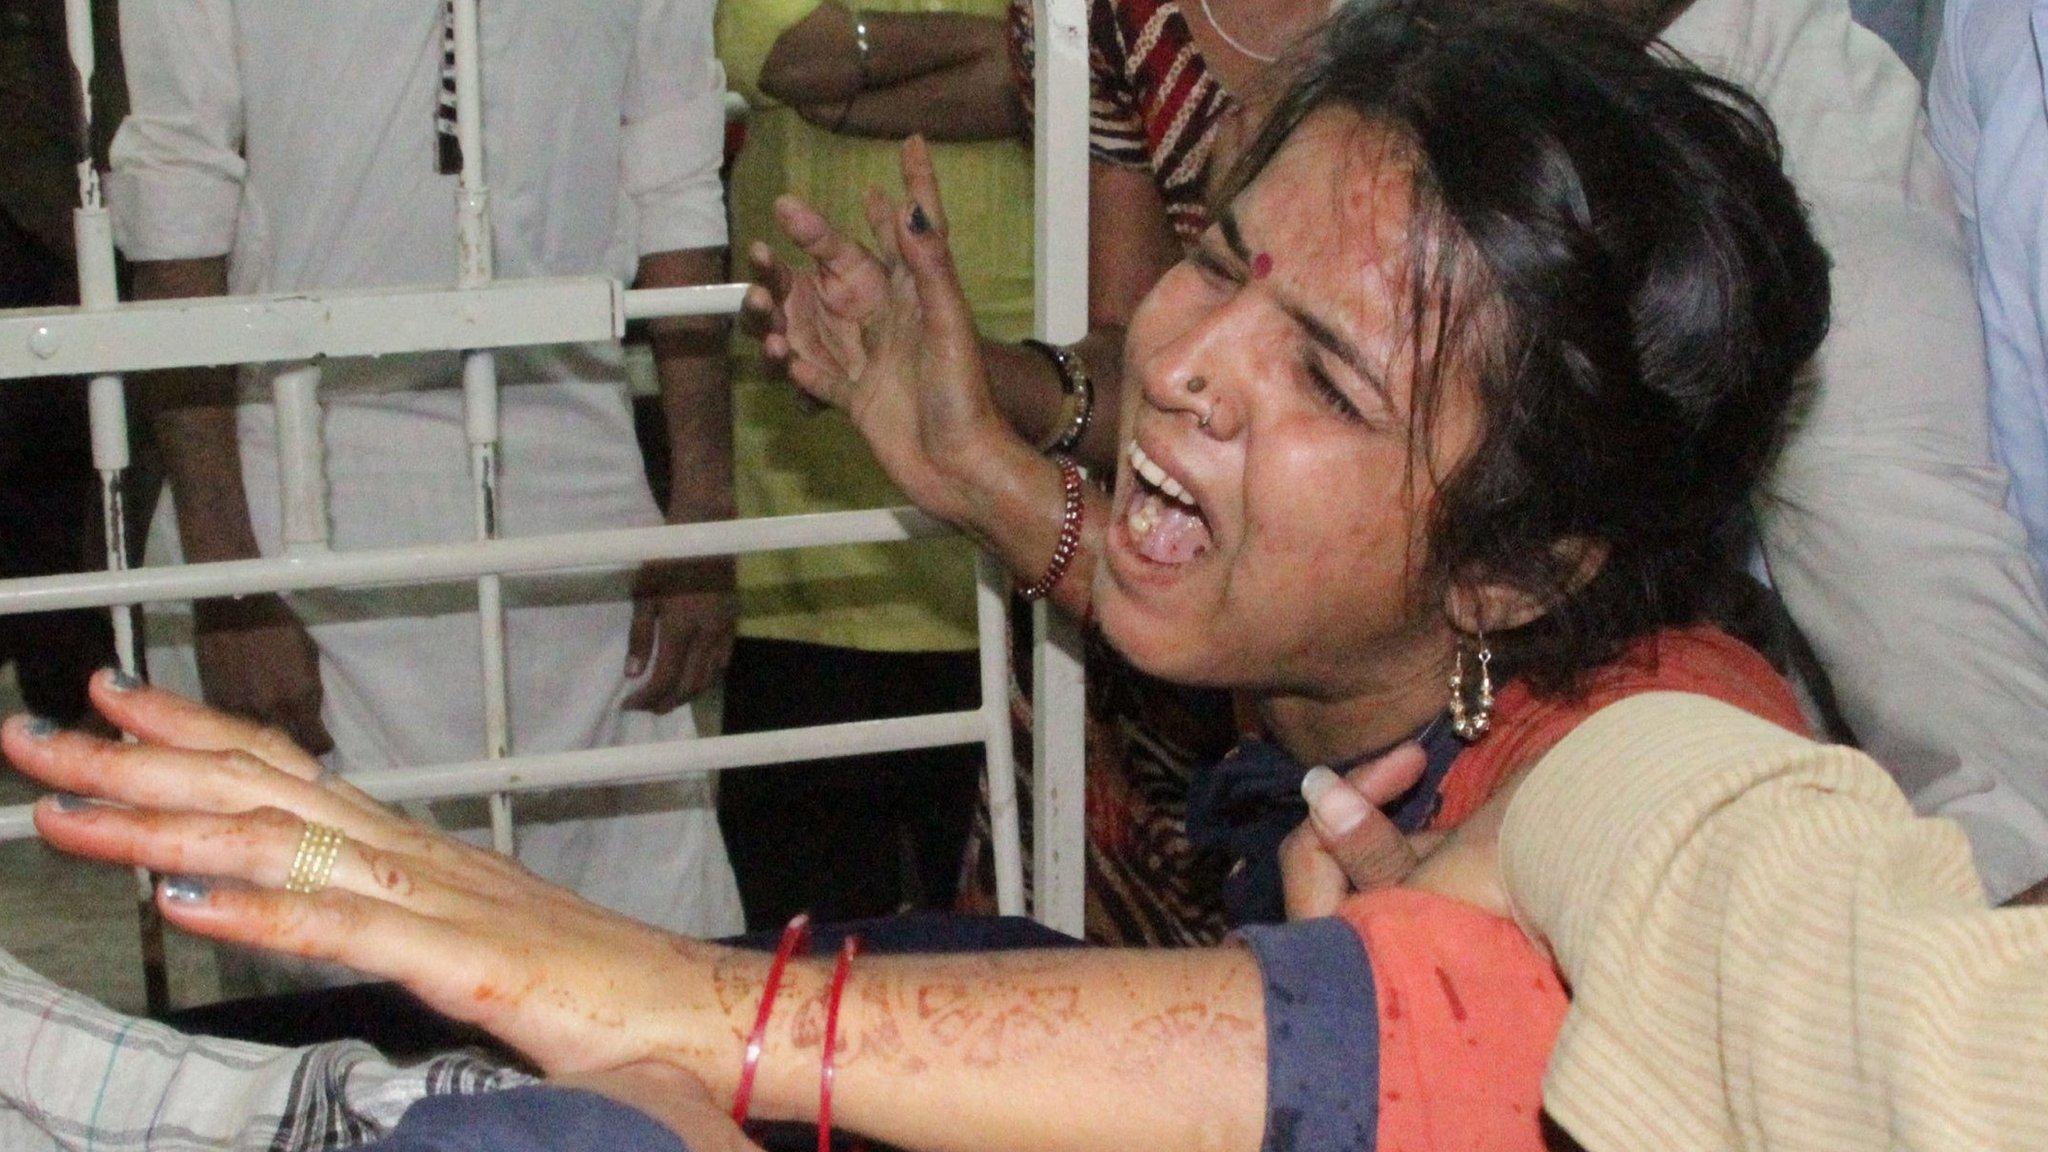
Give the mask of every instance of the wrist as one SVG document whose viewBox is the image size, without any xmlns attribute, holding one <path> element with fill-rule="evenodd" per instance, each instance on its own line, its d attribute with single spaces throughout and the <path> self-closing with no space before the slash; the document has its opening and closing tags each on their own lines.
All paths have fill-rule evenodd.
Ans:
<svg viewBox="0 0 2048 1152">
<path fill-rule="evenodd" d="M 1048 429 L 1035 441 L 1039 450 L 1046 453 L 1073 454 L 1084 439 L 1093 421 L 1095 402 L 1094 383 L 1078 347 L 1056 345 L 1034 339 L 1026 339 L 1022 346 L 1045 361 L 1054 371 L 1061 394 Z"/>
<path fill-rule="evenodd" d="M 1059 544 L 1059 532 L 1065 513 L 1065 485 L 1061 465 L 1012 434 L 999 445 L 991 445 L 984 451 L 962 454 L 959 460 L 960 479 L 958 490 L 964 513 L 952 521 L 985 549 L 1001 559 L 1021 587 L 1041 580 Z"/>
<path fill-rule="evenodd" d="M 819 1032 L 832 974 L 832 957 L 812 955 L 793 957 L 782 975 L 751 1088 L 748 1111 L 751 1121 L 803 1121 L 815 1118 L 820 1078 Z M 732 1115 L 745 1064 L 746 1046 L 760 1006 L 771 961 L 770 953 L 744 952 L 746 979 L 745 992 L 711 1025 L 718 1046 L 704 1077 L 714 1099 L 728 1115 Z"/>
<path fill-rule="evenodd" d="M 1062 493 L 1060 521 L 1047 563 L 1036 579 L 1017 588 L 1018 597 L 1027 602 L 1044 599 L 1058 588 L 1064 580 L 1080 548 L 1086 506 L 1084 482 L 1079 466 L 1069 455 L 1055 454 L 1051 458 L 1059 469 Z"/>
</svg>

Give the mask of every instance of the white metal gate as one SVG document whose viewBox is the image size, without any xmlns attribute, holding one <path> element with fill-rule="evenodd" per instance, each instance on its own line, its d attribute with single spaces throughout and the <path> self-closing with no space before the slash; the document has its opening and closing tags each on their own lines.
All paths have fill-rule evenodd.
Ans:
<svg viewBox="0 0 2048 1152">
<path fill-rule="evenodd" d="M 508 796 L 521 791 L 646 781 L 674 775 L 889 750 L 978 742 L 986 747 L 1001 911 L 1025 911 L 1008 689 L 1007 577 L 985 556 L 979 567 L 981 707 L 970 711 L 544 755 L 515 755 L 507 722 L 501 579 L 505 574 L 631 567 L 644 561 L 914 539 L 948 530 L 915 510 L 900 509 L 498 539 L 495 520 L 498 425 L 495 350 L 510 347 L 620 339 L 629 319 L 734 313 L 744 285 L 634 291 L 606 278 L 493 279 L 478 77 L 477 0 L 456 0 L 457 124 L 464 137 L 458 218 L 463 262 L 458 286 L 129 303 L 117 300 L 111 225 L 91 160 L 81 163 L 75 220 L 82 304 L 75 308 L 0 312 L 0 383 L 56 376 L 88 376 L 93 460 L 102 480 L 107 562 L 105 572 L 0 581 L 0 615 L 88 607 L 112 609 L 120 665 L 137 669 L 137 641 L 129 607 L 151 602 L 368 585 L 474 581 L 478 590 L 487 731 L 475 761 L 385 769 L 351 779 L 389 801 L 489 795 L 496 845 L 509 851 L 515 833 Z M 124 376 L 138 371 L 262 362 L 298 363 L 275 379 L 285 550 L 282 558 L 130 569 L 120 482 L 129 461 Z M 336 552 L 329 547 L 318 394 L 322 358 L 460 350 L 477 517 L 475 541 L 372 551 Z M 1086 329 L 1087 0 L 1037 0 L 1037 332 L 1043 340 L 1070 342 Z M 1039 606 L 1035 625 L 1034 915 L 1053 927 L 1079 934 L 1084 903 L 1082 680 L 1075 630 Z M 91 0 L 67 0 L 69 49 L 90 123 Z M 29 808 L 0 808 L 0 841 L 33 836 Z"/>
</svg>

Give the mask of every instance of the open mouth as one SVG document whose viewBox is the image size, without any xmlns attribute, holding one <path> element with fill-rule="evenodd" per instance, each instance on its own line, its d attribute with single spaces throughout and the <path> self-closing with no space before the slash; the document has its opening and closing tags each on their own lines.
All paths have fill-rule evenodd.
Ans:
<svg viewBox="0 0 2048 1152">
<path fill-rule="evenodd" d="M 1211 529 L 1198 503 L 1183 484 L 1152 459 L 1133 440 L 1127 454 L 1137 486 L 1123 523 L 1135 551 L 1146 560 L 1163 565 L 1179 565 L 1195 560 L 1210 550 L 1212 543 Z"/>
</svg>

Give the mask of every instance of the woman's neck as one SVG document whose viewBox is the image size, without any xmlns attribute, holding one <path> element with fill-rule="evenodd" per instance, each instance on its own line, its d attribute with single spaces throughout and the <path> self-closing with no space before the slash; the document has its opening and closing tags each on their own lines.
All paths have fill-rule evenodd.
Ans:
<svg viewBox="0 0 2048 1152">
<path fill-rule="evenodd" d="M 1436 668 L 1425 668 L 1338 699 L 1279 693 L 1260 697 L 1255 706 L 1269 736 L 1303 764 L 1330 764 L 1343 762 L 1402 741 L 1440 714 L 1446 706 L 1447 688 L 1443 677 Z"/>
</svg>

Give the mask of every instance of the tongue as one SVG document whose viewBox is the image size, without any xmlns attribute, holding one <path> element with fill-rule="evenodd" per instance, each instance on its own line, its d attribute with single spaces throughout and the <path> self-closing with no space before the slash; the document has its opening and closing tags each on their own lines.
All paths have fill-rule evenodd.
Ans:
<svg viewBox="0 0 2048 1152">
<path fill-rule="evenodd" d="M 1157 509 L 1152 527 L 1137 543 L 1138 550 L 1146 559 L 1163 564 L 1181 564 L 1193 559 L 1208 548 L 1211 538 L 1207 525 L 1199 515 L 1174 503 L 1163 501 L 1155 501 L 1164 506 Z"/>
</svg>

